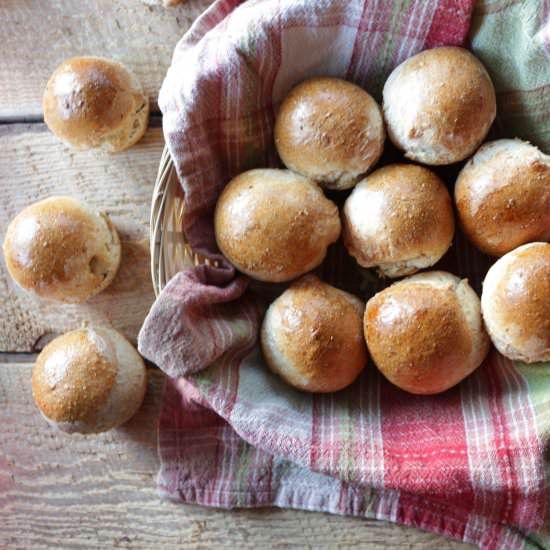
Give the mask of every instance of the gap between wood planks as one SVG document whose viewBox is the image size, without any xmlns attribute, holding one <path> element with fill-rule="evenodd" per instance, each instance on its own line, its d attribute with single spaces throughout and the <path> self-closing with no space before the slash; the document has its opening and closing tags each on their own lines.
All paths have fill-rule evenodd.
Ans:
<svg viewBox="0 0 550 550">
<path fill-rule="evenodd" d="M 43 116 L 33 115 L 16 115 L 12 116 L 6 116 L 0 117 L 0 126 L 12 125 L 19 124 L 43 124 L 44 122 Z M 149 128 L 157 128 L 162 127 L 162 115 L 159 113 L 151 113 L 149 121 Z"/>
<path fill-rule="evenodd" d="M 17 364 L 23 364 L 34 363 L 38 354 L 30 352 L 0 352 L 0 363 Z"/>
<path fill-rule="evenodd" d="M 4 364 L 26 366 L 30 364 L 34 364 L 39 353 L 35 352 L 0 352 L 0 364 Z M 160 371 L 157 366 L 146 358 L 142 357 L 145 363 L 147 369 L 150 369 L 161 372 Z"/>
<path fill-rule="evenodd" d="M 160 125 L 160 117 L 153 117 L 153 125 L 137 145 L 122 153 L 106 157 L 93 151 L 75 153 L 63 144 L 41 123 L 8 124 L 0 127 L 0 177 L 3 201 L 0 210 L 0 242 L 10 220 L 28 204 L 48 196 L 65 194 L 78 197 L 110 215 L 121 235 L 122 259 L 119 273 L 107 290 L 81 306 L 52 304 L 33 299 L 26 293 L 20 292 L 7 273 L 0 254 L 0 300 L 5 304 L 0 321 L 0 352 L 36 352 L 55 335 L 80 327 L 83 322 L 111 325 L 134 343 L 141 324 L 154 300 L 151 278 L 149 244 L 149 224 L 151 197 L 164 142 Z"/>
</svg>

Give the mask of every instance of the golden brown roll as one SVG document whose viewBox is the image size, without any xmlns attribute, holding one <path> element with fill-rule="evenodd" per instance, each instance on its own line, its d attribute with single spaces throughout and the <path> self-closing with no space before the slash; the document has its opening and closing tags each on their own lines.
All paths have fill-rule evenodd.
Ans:
<svg viewBox="0 0 550 550">
<path fill-rule="evenodd" d="M 317 267 L 324 259 L 328 245 L 336 241 L 340 233 L 340 221 L 337 206 L 324 197 L 322 190 L 313 182 L 288 170 L 257 169 L 248 171 L 234 178 L 224 189 L 216 206 L 214 220 L 216 239 L 220 250 L 233 265 L 242 272 L 258 280 L 272 282 L 289 281 Z"/>
<path fill-rule="evenodd" d="M 301 83 L 290 92 L 283 102 L 277 116 L 274 133 L 277 150 L 284 164 L 289 168 L 316 181 L 325 188 L 342 190 L 349 188 L 377 162 L 382 153 L 385 134 L 381 109 L 374 99 L 365 91 L 352 83 L 337 78 L 314 78 Z"/>
<path fill-rule="evenodd" d="M 482 322 L 479 299 L 467 282 L 446 272 L 434 271 L 415 275 L 398 282 L 378 293 L 367 302 L 364 323 L 365 336 L 371 356 L 381 373 L 391 382 L 405 391 L 416 394 L 433 394 L 445 391 L 461 381 L 480 365 L 488 352 L 490 343 Z"/>
<path fill-rule="evenodd" d="M 410 164 L 395 164 L 378 169 L 359 183 L 345 202 L 342 219 L 343 239 L 349 252 L 363 268 L 377 267 L 381 275 L 391 277 L 408 275 L 434 264 L 445 254 L 451 244 L 454 232 L 454 219 L 451 199 L 443 182 L 428 169 Z"/>
<path fill-rule="evenodd" d="M 519 140 L 502 139 L 484 144 L 461 170 L 455 185 L 455 198 L 460 221 L 465 234 L 479 249 L 488 254 L 500 256 L 527 242 L 550 240 L 550 156 L 544 154 L 534 146 Z"/>
<path fill-rule="evenodd" d="M 32 389 L 35 402 L 46 420 L 63 431 L 85 433 L 96 433 L 105 431 L 124 423 L 132 417 L 139 408 L 145 395 L 147 379 L 145 365 L 138 353 L 123 336 L 113 329 L 97 327 L 77 330 L 65 334 L 50 342 L 38 356 L 32 375 Z"/>
<path fill-rule="evenodd" d="M 396 146 L 405 152 L 406 157 L 425 164 L 434 165 L 450 164 L 464 159 L 471 155 L 484 139 L 496 115 L 496 98 L 494 88 L 488 73 L 479 60 L 466 50 L 458 47 L 442 47 L 424 51 L 408 59 L 393 70 L 385 84 L 383 91 L 383 109 L 389 137 Z"/>
<path fill-rule="evenodd" d="M 314 275 L 306 275 L 297 281 L 271 304 L 266 313 L 261 330 L 261 345 L 266 362 L 270 369 L 291 385 L 301 390 L 311 392 L 333 392 L 348 386 L 356 379 L 367 363 L 367 353 L 362 331 L 362 319 L 364 304 L 354 296 L 322 282 Z"/>
<path fill-rule="evenodd" d="M 8 270 L 13 279 L 23 288 L 43 298 L 57 301 L 78 303 L 83 302 L 106 288 L 115 276 L 120 262 L 121 248 L 117 232 L 107 215 L 93 211 L 87 206 L 69 197 L 52 197 L 29 206 L 16 216 L 9 224 L 3 245 L 4 254 Z"/>
<path fill-rule="evenodd" d="M 147 128 L 149 112 L 149 103 L 137 78 L 119 62 L 99 57 L 77 57 L 66 60 L 58 67 L 49 80 L 43 96 L 43 109 L 45 122 L 53 133 L 64 142 L 76 149 L 102 148 L 110 152 L 121 151 L 130 147 L 140 139 Z"/>
<path fill-rule="evenodd" d="M 491 340 L 500 353 L 511 359 L 529 363 L 550 361 L 550 243 L 528 243 L 508 253 L 498 260 L 489 270 L 484 281 L 481 302 L 483 315 Z"/>
</svg>

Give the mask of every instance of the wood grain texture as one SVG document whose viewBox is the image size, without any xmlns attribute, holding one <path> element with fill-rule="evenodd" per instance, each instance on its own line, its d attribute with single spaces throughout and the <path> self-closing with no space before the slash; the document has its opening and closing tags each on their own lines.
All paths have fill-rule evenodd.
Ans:
<svg viewBox="0 0 550 550">
<path fill-rule="evenodd" d="M 18 120 L 42 116 L 41 103 L 43 90 L 48 79 L 58 65 L 67 58 L 80 55 L 94 55 L 108 57 L 121 61 L 136 74 L 150 98 L 154 110 L 159 89 L 171 60 L 173 48 L 197 16 L 211 4 L 213 0 L 191 0 L 175 8 L 148 5 L 140 0 L 95 0 L 91 1 L 53 0 L 1 0 L 0 5 L 0 36 L 2 44 L 2 61 L 0 65 L 0 120 Z"/>
<path fill-rule="evenodd" d="M 118 274 L 108 289 L 85 304 L 77 305 L 58 304 L 39 300 L 20 290 L 8 275 L 2 254 L 0 264 L 0 301 L 2 308 L 0 319 L 0 351 L 11 352 L 40 350 L 48 340 L 59 333 L 76 328 L 86 322 L 114 326 L 133 342 L 154 298 L 150 274 L 150 260 L 148 234 L 151 194 L 163 145 L 162 128 L 150 128 L 139 144 L 128 151 L 113 155 L 90 152 L 75 153 L 55 138 L 43 124 L 0 126 L 0 241 L 3 241 L 8 223 L 18 212 L 33 202 L 54 195 L 70 195 L 85 201 L 99 210 L 108 212 L 120 233 L 122 244 L 122 261 Z"/>
<path fill-rule="evenodd" d="M 94 437 L 64 434 L 47 425 L 35 408 L 30 390 L 31 354 L 0 353 L 0 548 L 188 548 L 194 550 L 217 548 L 376 549 L 448 550 L 468 547 L 419 530 L 374 521 L 279 509 L 224 511 L 158 501 L 154 483 L 158 467 L 156 428 L 163 376 L 158 370 L 149 370 L 149 388 L 143 408 L 125 427 Z M 56 194 L 71 194 L 111 214 L 123 240 L 123 261 L 118 277 L 108 290 L 85 305 L 59 305 L 38 301 L 18 290 L 8 276 L 0 253 L 0 351 L 37 351 L 56 334 L 80 326 L 84 321 L 112 325 L 133 340 L 153 299 L 149 273 L 148 222 L 151 193 L 163 144 L 160 127 L 150 129 L 138 146 L 116 156 L 72 152 L 47 132 L 43 124 L 0 126 L 0 241 L 10 218 L 31 202 Z M 118 59 L 135 72 L 149 96 L 155 112 L 158 92 L 177 41 L 212 0 L 189 0 L 175 9 L 162 8 L 160 0 L 0 0 L 0 36 L 2 43 L 0 70 L 0 122 L 41 121 L 41 94 L 50 75 L 62 60 L 77 55 L 98 55 Z"/>
<path fill-rule="evenodd" d="M 195 550 L 217 548 L 261 549 L 265 548 L 330 549 L 370 549 L 407 548 L 411 550 L 448 550 L 469 547 L 419 530 L 375 521 L 288 510 L 273 509 L 225 511 L 159 501 L 155 487 L 158 462 L 156 447 L 156 427 L 163 377 L 159 370 L 149 370 L 149 386 L 144 404 L 136 416 L 123 428 L 91 437 L 64 434 L 49 426 L 34 407 L 30 387 L 31 365 L 0 364 L 0 548 L 37 548 L 52 547 L 75 548 L 189 548 Z"/>
</svg>

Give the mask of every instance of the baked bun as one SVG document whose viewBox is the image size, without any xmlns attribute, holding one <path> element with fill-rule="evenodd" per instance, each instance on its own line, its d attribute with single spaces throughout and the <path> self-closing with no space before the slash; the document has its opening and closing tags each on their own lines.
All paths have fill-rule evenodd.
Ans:
<svg viewBox="0 0 550 550">
<path fill-rule="evenodd" d="M 377 294 L 367 302 L 364 322 L 365 336 L 371 356 L 381 373 L 391 382 L 405 391 L 416 394 L 433 394 L 445 391 L 460 382 L 480 365 L 489 351 L 490 343 L 482 322 L 479 299 L 467 281 L 445 272 L 433 271 L 415 275 L 396 283 Z"/>
<path fill-rule="evenodd" d="M 488 254 L 500 256 L 527 242 L 550 240 L 550 156 L 544 154 L 535 147 L 524 141 L 504 139 L 485 143 L 463 168 L 458 177 L 455 187 L 455 198 L 460 221 L 465 234 L 479 249 Z"/>
<path fill-rule="evenodd" d="M 348 386 L 356 379 L 367 363 L 367 353 L 362 331 L 362 319 L 364 304 L 354 296 L 322 282 L 314 275 L 307 275 L 295 282 L 271 304 L 266 313 L 261 330 L 261 345 L 266 362 L 271 370 L 297 389 L 310 392 L 333 392 Z"/>
<path fill-rule="evenodd" d="M 43 298 L 57 301 L 78 303 L 83 302 L 107 287 L 113 279 L 120 263 L 121 249 L 118 234 L 106 214 L 95 212 L 85 205 L 69 197 L 53 197 L 28 206 L 12 220 L 8 227 L 3 246 L 7 269 L 14 280 L 23 288 L 33 292 Z"/>
<path fill-rule="evenodd" d="M 345 202 L 342 219 L 343 239 L 349 253 L 364 267 L 377 267 L 381 276 L 396 277 L 410 274 L 434 264 L 444 255 L 451 243 L 454 232 L 454 220 L 451 199 L 443 181 L 428 169 L 410 164 L 395 164 L 378 169 L 359 183 Z"/>
<path fill-rule="evenodd" d="M 340 234 L 340 221 L 337 206 L 326 198 L 320 188 L 313 182 L 288 170 L 258 169 L 245 172 L 230 181 L 221 194 L 216 207 L 214 219 L 216 239 L 220 250 L 237 269 L 255 279 L 271 282 L 289 281 L 317 267 L 324 259 L 328 245 L 336 241 Z"/>
<path fill-rule="evenodd" d="M 334 78 L 314 78 L 301 83 L 290 92 L 281 105 L 276 121 L 274 132 L 276 148 L 284 164 L 289 168 L 316 181 L 325 188 L 338 190 L 350 188 L 376 163 L 382 154 L 385 134 L 381 109 L 374 99 L 363 89 L 347 81 Z"/>
<path fill-rule="evenodd" d="M 422 52 L 410 58 L 395 68 L 384 85 L 383 94 L 384 117 L 390 139 L 396 146 L 404 151 L 407 158 L 430 165 L 442 165 L 457 162 L 471 155 L 484 139 L 496 115 L 496 98 L 493 85 L 487 72 L 479 60 L 466 50 L 458 47 L 441 47 Z"/>
<path fill-rule="evenodd" d="M 511 359 L 529 363 L 550 361 L 550 244 L 537 242 L 521 246 L 500 258 L 489 270 L 484 281 L 481 302 L 483 315 L 491 340 L 500 353 Z"/>
<path fill-rule="evenodd" d="M 77 57 L 66 60 L 58 67 L 49 80 L 43 98 L 43 106 L 44 120 L 52 132 L 64 142 L 76 149 L 81 150 L 100 147 L 110 152 L 122 151 L 136 143 L 142 136 L 147 128 L 149 112 L 149 103 L 138 80 L 129 70 L 120 63 L 100 57 Z"/>
<path fill-rule="evenodd" d="M 146 370 L 143 360 L 126 339 L 113 329 L 97 327 L 71 331 L 50 342 L 38 356 L 32 375 L 32 388 L 34 399 L 43 416 L 53 425 L 66 432 L 96 433 L 105 431 L 124 423 L 132 417 L 141 405 L 146 391 Z"/>
</svg>

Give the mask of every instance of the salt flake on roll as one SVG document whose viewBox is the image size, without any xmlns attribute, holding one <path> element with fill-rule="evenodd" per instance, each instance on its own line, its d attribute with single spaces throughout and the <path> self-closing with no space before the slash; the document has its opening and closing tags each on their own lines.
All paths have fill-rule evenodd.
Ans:
<svg viewBox="0 0 550 550">
<path fill-rule="evenodd" d="M 496 100 L 495 91 L 489 75 L 479 60 L 465 49 L 454 47 L 441 47 L 424 51 L 408 59 L 395 68 L 384 85 L 383 94 L 383 111 L 389 137 L 398 148 L 404 151 L 407 158 L 429 165 L 441 165 L 450 164 L 464 159 L 471 155 L 483 141 L 496 115 Z"/>
</svg>

